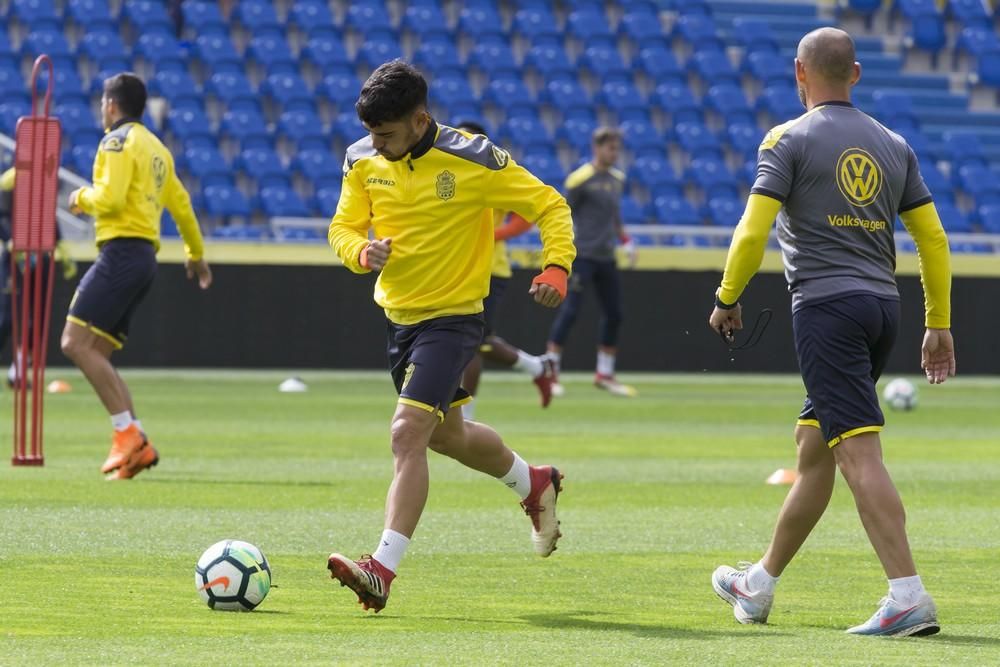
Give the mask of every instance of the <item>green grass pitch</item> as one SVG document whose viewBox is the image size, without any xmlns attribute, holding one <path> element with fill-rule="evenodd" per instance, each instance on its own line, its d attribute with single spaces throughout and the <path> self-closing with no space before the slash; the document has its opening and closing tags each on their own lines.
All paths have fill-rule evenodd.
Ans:
<svg viewBox="0 0 1000 667">
<path fill-rule="evenodd" d="M 430 501 L 384 613 L 363 614 L 350 593 L 330 580 L 324 562 L 331 549 L 354 555 L 373 550 L 381 530 L 384 495 L 393 470 L 386 432 L 395 397 L 386 373 L 302 373 L 310 389 L 306 394 L 278 394 L 279 372 L 127 372 L 144 423 L 162 455 L 160 466 L 130 482 L 108 483 L 98 474 L 111 430 L 96 398 L 79 375 L 62 370 L 48 375 L 71 380 L 73 393 L 47 397 L 47 460 L 44 469 L 11 468 L 9 434 L 0 471 L 0 664 L 229 664 L 626 665 L 633 664 L 780 665 L 834 664 L 981 665 L 1000 663 L 1000 622 L 993 585 L 1000 541 L 1000 381 L 958 378 L 939 388 L 920 384 L 921 405 L 914 413 L 889 413 L 884 439 L 887 462 L 908 508 L 910 536 L 920 572 L 938 604 L 943 630 L 936 638 L 893 640 L 845 636 L 842 630 L 869 617 L 887 587 L 842 480 L 826 516 L 778 587 L 770 626 L 740 626 L 712 591 L 708 577 L 718 564 L 760 557 L 786 489 L 763 484 L 773 470 L 795 464 L 791 430 L 803 392 L 797 378 L 752 376 L 632 376 L 642 395 L 634 400 L 609 398 L 579 376 L 569 378 L 566 396 L 544 412 L 524 376 L 487 372 L 476 417 L 495 426 L 528 461 L 557 464 L 567 475 L 560 507 L 565 537 L 553 557 L 542 561 L 531 553 L 528 521 L 504 486 L 434 455 Z M 193 567 L 203 549 L 227 536 L 256 543 L 271 561 L 276 587 L 255 613 L 210 612 L 194 591 Z M 11 414 L 11 393 L 0 394 L 0 411 Z"/>
</svg>

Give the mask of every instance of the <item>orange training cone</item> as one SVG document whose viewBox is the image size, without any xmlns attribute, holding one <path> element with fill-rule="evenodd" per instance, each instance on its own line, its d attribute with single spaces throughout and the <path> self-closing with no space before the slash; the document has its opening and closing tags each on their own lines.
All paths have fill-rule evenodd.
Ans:
<svg viewBox="0 0 1000 667">
<path fill-rule="evenodd" d="M 766 479 L 766 483 L 770 485 L 790 485 L 794 483 L 797 478 L 797 472 L 792 469 L 786 469 L 782 468 L 777 470 Z"/>
<path fill-rule="evenodd" d="M 47 389 L 48 393 L 53 394 L 68 393 L 72 391 L 72 387 L 68 382 L 61 380 L 53 380 L 48 384 Z"/>
</svg>

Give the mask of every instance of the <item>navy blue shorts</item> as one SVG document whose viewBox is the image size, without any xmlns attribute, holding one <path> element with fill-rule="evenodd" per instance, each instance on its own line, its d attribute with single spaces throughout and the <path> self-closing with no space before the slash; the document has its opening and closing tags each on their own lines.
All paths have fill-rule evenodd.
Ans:
<svg viewBox="0 0 1000 667">
<path fill-rule="evenodd" d="M 887 362 L 898 332 L 899 324 L 899 301 L 867 294 L 853 294 L 826 302 L 807 305 L 793 313 L 793 329 L 798 360 L 807 396 L 797 424 L 819 427 L 831 447 L 851 436 L 866 432 L 879 432 L 885 424 L 875 385 Z"/>
<path fill-rule="evenodd" d="M 509 284 L 511 279 L 491 276 L 490 283 L 490 291 L 483 303 L 484 308 L 483 315 L 485 322 L 485 331 L 484 336 L 488 337 L 495 333 L 495 326 L 494 326 L 502 298 Z"/>
<path fill-rule="evenodd" d="M 390 370 L 401 403 L 420 408 L 437 415 L 442 421 L 449 408 L 471 402 L 471 395 L 460 386 L 464 370 L 477 352 L 483 339 L 484 322 L 480 314 L 442 317 L 407 326 L 388 322 L 388 358 Z"/>
<path fill-rule="evenodd" d="M 145 239 L 117 238 L 103 244 L 95 262 L 82 278 L 71 302 L 67 319 L 88 329 L 110 341 L 118 350 L 127 339 L 131 319 L 136 309 L 150 289 L 157 270 L 155 246 Z"/>
</svg>

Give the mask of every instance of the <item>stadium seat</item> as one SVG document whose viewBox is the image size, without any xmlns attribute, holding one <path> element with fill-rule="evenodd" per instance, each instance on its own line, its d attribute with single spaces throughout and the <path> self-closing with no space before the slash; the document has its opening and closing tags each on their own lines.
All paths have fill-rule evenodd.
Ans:
<svg viewBox="0 0 1000 667">
<path fill-rule="evenodd" d="M 651 147 L 659 150 L 663 149 L 664 138 L 661 132 L 649 121 L 635 119 L 624 121 L 620 126 L 625 147 L 631 151 L 636 152 L 643 151 Z"/>
<path fill-rule="evenodd" d="M 565 51 L 561 46 L 551 45 L 536 45 L 529 49 L 525 57 L 524 64 L 526 69 L 535 71 L 542 79 L 547 81 L 555 79 L 575 77 L 576 70 L 570 62 Z"/>
<path fill-rule="evenodd" d="M 686 179 L 702 190 L 708 200 L 719 197 L 730 197 L 736 199 L 739 195 L 739 188 L 737 180 L 721 159 L 705 155 L 705 153 L 696 153 L 685 175 Z"/>
<path fill-rule="evenodd" d="M 301 52 L 301 58 L 303 62 L 311 64 L 324 74 L 328 74 L 334 70 L 349 72 L 353 71 L 353 66 L 344 46 L 340 40 L 330 35 L 321 34 L 312 37 L 307 41 Z"/>
<path fill-rule="evenodd" d="M 639 110 L 645 113 L 648 107 L 645 98 L 635 86 L 625 81 L 608 81 L 602 85 L 595 98 L 596 102 L 612 112 L 619 114 L 635 110 Z"/>
<path fill-rule="evenodd" d="M 619 80 L 626 81 L 630 80 L 630 71 L 622 59 L 621 55 L 615 47 L 599 45 L 588 47 L 580 57 L 578 64 L 579 68 L 588 71 L 595 77 L 603 81 Z"/>
<path fill-rule="evenodd" d="M 234 4 L 232 18 L 249 33 L 258 36 L 268 33 L 278 35 L 283 33 L 284 27 L 271 3 L 260 0 L 242 0 Z"/>
<path fill-rule="evenodd" d="M 558 28 L 555 17 L 547 7 L 542 6 L 519 9 L 515 14 L 512 25 L 512 32 L 522 37 L 530 42 L 535 43 L 540 39 L 561 37 L 562 33 Z"/>
<path fill-rule="evenodd" d="M 300 151 L 306 148 L 326 148 L 328 139 L 322 122 L 315 112 L 302 109 L 284 111 L 278 119 L 277 128 L 277 136 L 295 144 Z"/>
<path fill-rule="evenodd" d="M 738 74 L 733 67 L 724 51 L 708 50 L 696 51 L 688 63 L 690 71 L 698 75 L 704 84 L 711 85 L 724 82 L 738 84 L 739 80 Z"/>
<path fill-rule="evenodd" d="M 962 166 L 970 164 L 987 165 L 988 162 L 982 150 L 979 138 L 975 133 L 962 131 L 949 131 L 944 134 L 945 149 L 952 165 L 952 181 L 958 184 L 958 175 Z"/>
<path fill-rule="evenodd" d="M 671 50 L 659 45 L 651 45 L 640 50 L 636 63 L 639 68 L 657 84 L 669 81 L 684 84 L 686 80 L 686 74 Z"/>
<path fill-rule="evenodd" d="M 802 115 L 805 110 L 794 87 L 790 85 L 772 85 L 763 90 L 757 101 L 757 110 L 766 112 L 770 117 L 772 126 L 779 124 Z"/>
<path fill-rule="evenodd" d="M 27 85 L 21 74 L 19 69 L 15 67 L 0 67 L 0 104 L 17 96 L 22 96 L 27 97 L 28 91 Z"/>
<path fill-rule="evenodd" d="M 214 2 L 208 2 L 188 0 L 180 4 L 185 28 L 191 27 L 198 36 L 213 35 L 227 35 L 228 27 L 221 14 L 218 4 Z"/>
<path fill-rule="evenodd" d="M 339 110 L 352 108 L 358 97 L 361 87 L 361 82 L 352 74 L 334 73 L 325 77 L 316 92 L 319 98 L 327 101 Z"/>
<path fill-rule="evenodd" d="M 707 207 L 709 212 L 708 218 L 712 225 L 723 227 L 735 227 L 738 223 L 742 215 L 744 208 L 743 203 L 734 197 L 726 197 L 714 197 L 708 201 Z"/>
<path fill-rule="evenodd" d="M 993 234 L 1000 234 L 1000 204 L 994 203 L 990 203 L 979 207 L 977 211 L 980 222 L 985 232 Z"/>
<path fill-rule="evenodd" d="M 310 112 L 315 110 L 313 93 L 299 74 L 278 73 L 269 75 L 262 84 L 260 90 L 261 94 L 279 108 L 286 110 L 304 110 Z"/>
<path fill-rule="evenodd" d="M 244 75 L 238 72 L 220 72 L 212 75 L 206 83 L 205 93 L 212 96 L 229 109 L 248 109 L 259 110 L 258 95 Z"/>
<path fill-rule="evenodd" d="M 988 28 L 992 27 L 992 20 L 988 13 L 982 0 L 950 0 L 948 3 L 948 10 L 953 18 L 964 26 L 978 26 Z"/>
<path fill-rule="evenodd" d="M 54 70 L 55 86 L 53 99 L 59 102 L 68 102 L 73 101 L 84 103 L 89 102 L 89 96 L 75 68 L 61 62 Z M 48 75 L 47 69 L 43 69 L 39 76 L 38 85 L 38 91 L 46 91 Z"/>
<path fill-rule="evenodd" d="M 323 217 L 332 217 L 336 211 L 340 196 L 341 189 L 339 185 L 320 188 L 315 192 L 315 206 L 319 215 Z"/>
<path fill-rule="evenodd" d="M 308 149 L 298 152 L 295 156 L 291 166 L 293 171 L 312 183 L 317 190 L 323 187 L 334 185 L 338 186 L 342 177 L 342 161 L 327 150 L 319 149 Z"/>
<path fill-rule="evenodd" d="M 476 42 L 481 43 L 491 38 L 505 38 L 505 33 L 502 21 L 494 6 L 481 6 L 471 7 L 467 6 L 460 12 L 458 27 L 459 31 Z"/>
<path fill-rule="evenodd" d="M 694 226 L 702 224 L 701 218 L 690 203 L 682 197 L 670 196 L 660 196 L 655 199 L 654 204 L 658 224 L 686 226 Z"/>
<path fill-rule="evenodd" d="M 32 31 L 40 30 L 45 31 L 62 31 L 62 22 L 54 2 L 50 0 L 16 0 L 9 4 L 10 13 L 18 22 Z"/>
<path fill-rule="evenodd" d="M 154 97 L 162 97 L 168 100 L 172 108 L 188 107 L 201 108 L 203 97 L 191 76 L 185 72 L 173 71 L 162 71 L 157 73 L 149 83 L 149 94 Z"/>
<path fill-rule="evenodd" d="M 220 135 L 224 138 L 235 142 L 243 149 L 260 146 L 267 147 L 271 146 L 271 136 L 266 123 L 259 111 L 251 109 L 232 109 L 225 112 L 220 127 Z"/>
<path fill-rule="evenodd" d="M 971 232 L 972 228 L 967 217 L 950 201 L 935 201 L 935 205 L 943 226 L 947 232 L 966 233 Z"/>
<path fill-rule="evenodd" d="M 288 19 L 289 25 L 294 26 L 300 31 L 306 33 L 311 38 L 320 35 L 337 37 L 333 16 L 330 11 L 328 3 L 322 0 L 297 0 L 292 6 L 289 12 Z"/>
<path fill-rule="evenodd" d="M 243 149 L 234 165 L 235 168 L 243 171 L 251 178 L 257 181 L 258 188 L 268 184 L 280 183 L 289 184 L 289 172 L 282 163 L 281 159 L 277 152 L 270 148 L 261 147 Z"/>
<path fill-rule="evenodd" d="M 936 11 L 929 13 L 922 13 L 911 18 L 911 26 L 905 42 L 908 46 L 930 52 L 935 55 L 943 49 L 947 42 L 947 36 L 945 28 L 945 23 Z"/>
<path fill-rule="evenodd" d="M 608 20 L 602 11 L 595 8 L 575 8 L 567 17 L 565 30 L 569 36 L 586 43 L 592 43 L 596 40 L 611 40 L 614 36 L 609 25 Z"/>
<path fill-rule="evenodd" d="M 586 89 L 574 78 L 557 78 L 548 81 L 538 97 L 540 101 L 558 109 L 566 109 L 589 108 L 592 102 Z"/>
<path fill-rule="evenodd" d="M 996 181 L 994 175 L 985 164 L 966 164 L 958 167 L 958 180 L 957 185 L 974 200 L 977 206 L 1000 203 L 1000 182 Z"/>
<path fill-rule="evenodd" d="M 332 125 L 331 130 L 332 135 L 346 146 L 353 144 L 368 134 L 358 118 L 354 109 L 344 111 L 337 115 L 335 120 Z"/>
<path fill-rule="evenodd" d="M 85 130 L 98 129 L 98 122 L 91 111 L 89 105 L 85 104 L 69 102 L 55 106 L 52 114 L 59 119 L 62 129 L 65 134 L 72 135 L 81 130 Z"/>
<path fill-rule="evenodd" d="M 526 106 L 533 108 L 535 99 L 522 80 L 517 78 L 508 77 L 492 80 L 484 91 L 482 97 L 483 102 L 492 104 L 501 109 L 505 108 L 509 110 L 516 105 L 522 108 Z"/>
<path fill-rule="evenodd" d="M 20 117 L 30 115 L 31 111 L 31 106 L 25 99 L 17 100 L 19 99 L 4 98 L 4 101 L 0 101 L 0 130 L 9 135 L 13 135 L 16 127 L 17 122 Z"/>
<path fill-rule="evenodd" d="M 22 56 L 33 60 L 41 54 L 46 54 L 54 61 L 73 62 L 73 53 L 65 37 L 61 31 L 51 30 L 36 30 L 28 35 L 21 47 Z"/>
<path fill-rule="evenodd" d="M 650 155 L 638 157 L 634 162 L 632 167 L 629 171 L 629 176 L 631 180 L 646 188 L 651 193 L 655 192 L 665 194 L 669 192 L 680 196 L 683 189 L 682 183 L 665 157 L 660 157 Z"/>
<path fill-rule="evenodd" d="M 978 56 L 977 71 L 977 82 L 981 84 L 1000 89 L 1000 45 L 997 48 L 985 51 Z"/>
<path fill-rule="evenodd" d="M 212 185 L 224 185 L 232 183 L 232 172 L 221 154 L 216 148 L 208 146 L 196 146 L 185 150 L 183 154 L 183 168 L 194 177 L 198 179 L 202 188 Z"/>
<path fill-rule="evenodd" d="M 477 97 L 466 79 L 453 76 L 445 78 L 435 78 L 430 87 L 429 94 L 432 102 L 437 102 L 447 107 L 463 104 L 477 103 Z"/>
<path fill-rule="evenodd" d="M 894 0 L 894 9 L 910 20 L 917 16 L 929 13 L 939 13 L 937 0 Z"/>
<path fill-rule="evenodd" d="M 285 39 L 279 34 L 266 34 L 253 37 L 248 44 L 245 55 L 245 59 L 256 64 L 264 69 L 269 75 L 278 74 L 298 75 L 298 61 L 293 55 Z"/>
<path fill-rule="evenodd" d="M 624 13 L 618 25 L 618 31 L 620 35 L 628 39 L 640 49 L 648 47 L 663 47 L 664 32 L 657 12 L 646 9 L 633 9 Z"/>
<path fill-rule="evenodd" d="M 757 154 L 759 146 L 763 138 L 764 134 L 755 123 L 740 122 L 736 122 L 728 125 L 727 130 L 728 143 L 735 152 L 744 159 L 754 159 Z"/>
<path fill-rule="evenodd" d="M 728 83 L 711 86 L 707 91 L 704 102 L 708 109 L 713 111 L 725 120 L 726 124 L 730 124 L 738 122 L 751 124 L 755 123 L 754 115 L 740 86 Z"/>
<path fill-rule="evenodd" d="M 175 108 L 168 113 L 166 121 L 166 129 L 175 137 L 186 144 L 203 146 L 207 144 L 214 144 L 215 139 L 208 119 L 202 111 L 196 108 Z"/>
<path fill-rule="evenodd" d="M 575 116 L 565 119 L 559 126 L 556 133 L 557 139 L 565 142 L 572 148 L 582 155 L 588 155 L 590 150 L 592 133 L 597 127 L 597 121 L 593 117 Z"/>
<path fill-rule="evenodd" d="M 732 27 L 730 34 L 733 41 L 742 48 L 747 55 L 755 53 L 771 53 L 773 58 L 779 58 L 780 45 L 768 21 L 762 18 L 754 17 L 740 17 L 733 20 Z"/>
<path fill-rule="evenodd" d="M 137 0 L 122 3 L 121 17 L 129 23 L 136 34 L 145 36 L 155 34 L 173 35 L 175 28 L 174 24 L 167 12 L 163 3 L 152 0 Z"/>
<path fill-rule="evenodd" d="M 630 196 L 626 195 L 622 197 L 620 205 L 620 210 L 622 221 L 625 225 L 637 225 L 646 223 L 646 215 L 641 205 L 634 199 Z"/>
<path fill-rule="evenodd" d="M 561 189 L 565 178 L 565 173 L 561 165 L 556 157 L 552 156 L 536 154 L 529 154 L 522 158 L 520 164 L 540 180 L 545 183 L 552 186 L 557 189 Z"/>
<path fill-rule="evenodd" d="M 461 63 L 458 51 L 450 41 L 436 40 L 434 41 L 424 41 L 414 54 L 412 61 L 421 71 L 430 74 L 432 78 L 443 77 L 457 77 L 466 78 L 466 68 Z"/>
<path fill-rule="evenodd" d="M 260 192 L 260 201 L 265 214 L 271 217 L 309 217 L 311 212 L 299 195 L 288 185 L 276 184 L 264 186 Z"/>
<path fill-rule="evenodd" d="M 398 43 L 393 40 L 382 38 L 384 39 L 365 40 L 357 54 L 356 61 L 371 70 L 373 70 L 381 64 L 397 58 L 403 58 L 403 53 Z"/>
<path fill-rule="evenodd" d="M 954 196 L 951 185 L 947 179 L 940 171 L 935 163 L 929 160 L 920 159 L 919 166 L 921 175 L 926 185 L 937 203 L 943 199 L 953 202 Z M 919 152 L 917 157 L 920 158 Z"/>
<path fill-rule="evenodd" d="M 242 71 L 243 65 L 243 60 L 236 52 L 232 43 L 227 36 L 218 34 L 202 34 L 196 39 L 194 52 L 196 57 L 206 69 L 216 72 L 223 71 Z"/>
<path fill-rule="evenodd" d="M 376 3 L 354 2 L 349 3 L 344 25 L 361 34 L 379 33 L 392 34 L 394 31 L 389 14 L 385 7 Z"/>
<path fill-rule="evenodd" d="M 762 51 L 748 53 L 742 68 L 765 87 L 775 84 L 787 84 L 794 79 L 794 66 L 785 59 L 778 56 L 774 53 Z"/>
<path fill-rule="evenodd" d="M 520 69 L 516 64 L 513 53 L 506 42 L 496 41 L 490 41 L 483 43 L 477 43 L 469 54 L 467 63 L 469 67 L 476 69 L 488 79 L 504 77 L 518 76 Z"/>
<path fill-rule="evenodd" d="M 1000 49 L 1000 39 L 992 29 L 976 26 L 962 28 L 956 40 L 955 47 L 956 53 L 965 53 L 975 58 L 985 53 Z"/>
<path fill-rule="evenodd" d="M 448 28 L 447 19 L 439 7 L 433 4 L 415 5 L 410 3 L 405 12 L 401 24 L 401 28 L 419 37 L 425 41 L 439 35 L 451 39 L 451 34 Z"/>
<path fill-rule="evenodd" d="M 710 16 L 702 14 L 685 14 L 680 16 L 674 25 L 671 37 L 684 40 L 692 49 L 724 49 L 725 45 L 719 36 L 715 23 Z"/>
<path fill-rule="evenodd" d="M 251 214 L 250 205 L 245 196 L 236 188 L 228 184 L 221 184 L 217 185 L 211 185 L 203 188 L 203 199 L 206 212 L 211 216 L 249 218 Z"/>
<path fill-rule="evenodd" d="M 157 72 L 169 69 L 171 70 L 186 71 L 187 67 L 187 54 L 175 37 L 171 34 L 163 32 L 154 32 L 140 35 L 136 49 L 136 55 L 148 63 Z"/>
<path fill-rule="evenodd" d="M 701 106 L 694 98 L 689 87 L 685 84 L 681 83 L 668 82 L 657 86 L 652 97 L 652 102 L 670 116 L 673 124 L 685 122 L 702 122 Z"/>
<path fill-rule="evenodd" d="M 102 31 L 86 33 L 78 46 L 78 55 L 84 56 L 100 69 L 101 63 L 111 60 L 117 60 L 130 57 L 130 51 L 116 33 Z"/>
<path fill-rule="evenodd" d="M 83 29 L 87 33 L 99 31 L 115 31 L 115 23 L 109 11 L 107 2 L 100 0 L 69 0 L 65 7 L 67 17 L 75 24 Z"/>
<path fill-rule="evenodd" d="M 676 125 L 675 131 L 679 145 L 691 156 L 706 157 L 708 156 L 722 158 L 721 145 L 716 137 L 704 124 L 697 122 L 681 122 Z"/>
<path fill-rule="evenodd" d="M 548 131 L 540 120 L 525 116 L 514 118 L 508 121 L 501 132 L 503 144 L 526 149 L 538 149 L 555 150 Z"/>
<path fill-rule="evenodd" d="M 81 145 L 75 146 L 70 149 L 70 162 L 64 166 L 86 177 L 91 177 L 97 150 L 97 144 L 91 147 Z"/>
</svg>

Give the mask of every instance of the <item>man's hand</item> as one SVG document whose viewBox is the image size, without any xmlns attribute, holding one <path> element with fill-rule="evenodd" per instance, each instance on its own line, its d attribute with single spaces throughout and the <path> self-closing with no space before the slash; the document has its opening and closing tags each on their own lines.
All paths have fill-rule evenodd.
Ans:
<svg viewBox="0 0 1000 667">
<path fill-rule="evenodd" d="M 85 212 L 78 206 L 78 200 L 80 193 L 86 188 L 78 188 L 70 193 L 68 199 L 68 207 L 70 212 L 75 215 L 81 215 Z"/>
<path fill-rule="evenodd" d="M 540 274 L 533 279 L 529 294 L 533 296 L 536 302 L 546 307 L 555 308 L 561 304 L 566 295 L 568 274 L 566 270 L 557 266 L 549 266 Z"/>
<path fill-rule="evenodd" d="M 734 343 L 734 332 L 743 329 L 741 310 L 741 305 L 737 303 L 732 309 L 724 309 L 716 306 L 710 316 L 709 324 L 712 329 L 723 336 L 724 340 L 728 343 Z"/>
<path fill-rule="evenodd" d="M 391 238 L 371 241 L 361 252 L 360 261 L 361 265 L 374 271 L 381 271 L 386 264 L 391 253 Z"/>
<path fill-rule="evenodd" d="M 212 283 L 213 279 L 212 272 L 206 260 L 202 258 L 197 260 L 187 259 L 185 263 L 185 268 L 188 279 L 192 279 L 197 276 L 199 287 L 203 290 L 208 289 Z"/>
<path fill-rule="evenodd" d="M 628 266 L 631 270 L 636 267 L 638 260 L 638 248 L 635 242 L 631 237 L 621 245 L 625 254 Z"/>
<path fill-rule="evenodd" d="M 932 384 L 939 384 L 944 382 L 948 376 L 956 376 L 956 363 L 953 338 L 949 329 L 934 329 L 928 328 L 925 333 L 922 346 L 921 367 L 925 372 L 928 382 Z"/>
</svg>

